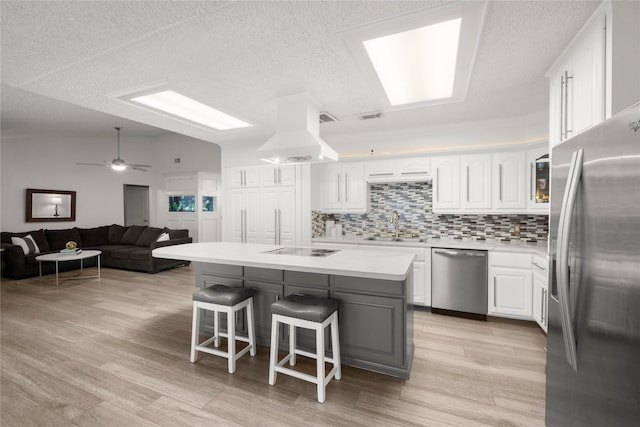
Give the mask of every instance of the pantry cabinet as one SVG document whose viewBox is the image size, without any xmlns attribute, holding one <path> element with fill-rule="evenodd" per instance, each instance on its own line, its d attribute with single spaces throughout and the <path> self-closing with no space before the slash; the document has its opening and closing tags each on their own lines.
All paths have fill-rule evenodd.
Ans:
<svg viewBox="0 0 640 427">
<path fill-rule="evenodd" d="M 322 176 L 322 212 L 334 212 L 357 213 L 365 212 L 367 207 L 367 187 L 365 181 L 365 169 L 363 163 L 336 163 L 332 164 L 323 165 Z"/>
<path fill-rule="evenodd" d="M 284 188 L 263 188 L 260 194 L 260 216 L 261 220 L 260 235 L 260 242 L 263 243 L 277 245 L 287 245 L 291 246 L 296 244 L 296 212 L 297 208 L 296 203 L 296 192 L 294 187 L 286 187 Z"/>
<path fill-rule="evenodd" d="M 608 8 L 601 7 L 591 18 L 549 70 L 547 74 L 550 84 L 550 115 L 549 119 L 550 127 L 550 145 L 554 146 L 578 134 L 605 119 L 607 99 L 605 77 L 606 60 L 607 26 L 610 13 Z"/>
<path fill-rule="evenodd" d="M 258 243 L 258 239 L 259 204 L 259 193 L 258 189 L 242 189 L 231 191 L 230 196 L 231 205 L 230 211 L 231 241 L 245 243 Z"/>
</svg>

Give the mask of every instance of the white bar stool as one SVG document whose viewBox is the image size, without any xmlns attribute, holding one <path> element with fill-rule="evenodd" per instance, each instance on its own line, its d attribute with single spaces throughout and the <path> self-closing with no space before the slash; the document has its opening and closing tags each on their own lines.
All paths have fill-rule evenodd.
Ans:
<svg viewBox="0 0 640 427">
<path fill-rule="evenodd" d="M 236 371 L 236 361 L 249 351 L 251 356 L 255 356 L 256 352 L 253 301 L 253 290 L 248 288 L 241 288 L 217 284 L 211 287 L 198 290 L 193 295 L 193 310 L 191 351 L 190 360 L 193 364 L 197 359 L 197 352 L 204 352 L 223 357 L 228 358 L 228 372 L 232 374 Z M 200 316 L 201 310 L 213 311 L 214 321 L 214 336 L 199 344 L 200 326 Z M 247 308 L 248 337 L 236 336 L 236 313 L 243 308 Z M 227 333 L 220 332 L 219 323 L 219 313 L 226 313 L 227 321 Z M 227 337 L 228 352 L 222 351 L 218 349 L 220 342 L 220 337 Z M 236 340 L 249 344 L 236 354 Z M 215 348 L 207 347 L 213 342 Z"/>
<path fill-rule="evenodd" d="M 337 310 L 339 301 L 335 300 L 294 294 L 272 304 L 271 309 L 272 315 L 269 378 L 269 385 L 275 385 L 277 373 L 283 373 L 316 384 L 317 390 L 318 402 L 324 403 L 326 395 L 325 390 L 327 385 L 332 378 L 341 379 L 341 369 Z M 316 354 L 296 348 L 296 326 L 316 331 Z M 283 366 L 288 361 L 292 367 L 296 362 L 296 354 L 316 359 L 317 373 L 315 377 Z M 279 323 L 289 324 L 289 352 L 282 360 L 278 362 Z M 332 358 L 325 357 L 325 328 L 329 325 L 331 326 L 332 350 Z M 325 377 L 325 361 L 333 365 L 329 373 Z"/>
</svg>

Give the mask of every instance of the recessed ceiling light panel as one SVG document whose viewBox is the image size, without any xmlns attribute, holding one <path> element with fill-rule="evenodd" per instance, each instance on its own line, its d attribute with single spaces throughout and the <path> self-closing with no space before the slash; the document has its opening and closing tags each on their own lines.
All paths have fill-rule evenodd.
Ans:
<svg viewBox="0 0 640 427">
<path fill-rule="evenodd" d="M 341 36 L 355 59 L 382 106 L 388 109 L 418 107 L 464 100 L 486 11 L 486 2 L 455 2 L 442 6 L 426 9 L 342 32 Z"/>
<path fill-rule="evenodd" d="M 185 95 L 183 90 L 179 89 L 173 84 L 163 81 L 139 88 L 113 94 L 109 97 L 155 113 L 217 131 L 223 132 L 252 126 L 251 124 L 196 100 Z"/>
</svg>

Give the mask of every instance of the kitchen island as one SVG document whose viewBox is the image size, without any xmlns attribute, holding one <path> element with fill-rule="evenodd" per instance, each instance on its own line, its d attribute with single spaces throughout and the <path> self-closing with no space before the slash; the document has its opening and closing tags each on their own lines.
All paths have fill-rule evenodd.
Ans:
<svg viewBox="0 0 640 427">
<path fill-rule="evenodd" d="M 344 249 L 331 253 L 312 248 L 287 248 L 271 245 L 222 242 L 205 242 L 158 248 L 153 251 L 153 257 L 193 261 L 196 271 L 196 286 L 201 288 L 220 283 L 233 286 L 248 287 L 255 289 L 254 296 L 256 335 L 259 344 L 269 346 L 271 322 L 270 304 L 290 294 L 299 293 L 339 300 L 339 322 L 342 363 L 397 377 L 408 378 L 414 351 L 413 338 L 413 255 L 386 251 Z M 313 332 L 300 330 L 297 337 L 299 345 L 313 350 L 315 345 Z M 280 349 L 286 349 L 288 331 L 282 328 Z"/>
</svg>

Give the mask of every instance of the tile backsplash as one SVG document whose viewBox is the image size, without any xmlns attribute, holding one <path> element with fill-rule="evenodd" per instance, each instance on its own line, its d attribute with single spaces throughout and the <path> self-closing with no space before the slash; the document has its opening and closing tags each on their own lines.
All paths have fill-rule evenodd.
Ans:
<svg viewBox="0 0 640 427">
<path fill-rule="evenodd" d="M 520 214 L 477 214 L 473 215 L 435 214 L 432 209 L 432 181 L 424 182 L 371 184 L 371 199 L 370 210 L 364 214 L 327 214 L 317 211 L 312 212 L 312 237 L 325 236 L 325 220 L 332 219 L 342 225 L 343 235 L 376 235 L 390 237 L 394 235 L 394 229 L 389 220 L 393 211 L 397 210 L 400 217 L 400 233 L 401 237 L 428 238 L 450 238 L 484 240 L 492 239 L 504 241 L 517 240 L 536 242 L 546 241 L 548 234 L 548 217 L 544 215 Z M 519 225 L 519 233 L 515 230 Z"/>
</svg>

